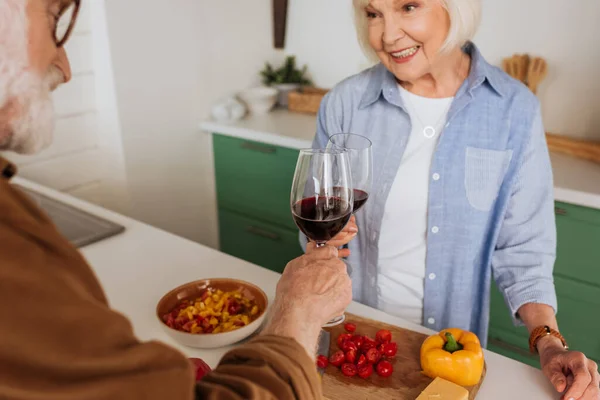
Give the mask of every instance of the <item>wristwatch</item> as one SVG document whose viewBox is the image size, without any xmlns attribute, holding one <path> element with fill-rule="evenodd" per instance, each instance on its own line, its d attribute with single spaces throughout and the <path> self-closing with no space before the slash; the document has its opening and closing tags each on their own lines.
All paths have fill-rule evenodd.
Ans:
<svg viewBox="0 0 600 400">
<path fill-rule="evenodd" d="M 537 327 L 531 332 L 529 340 L 529 349 L 532 354 L 538 353 L 537 346 L 538 341 L 542 338 L 549 335 L 558 338 L 561 342 L 564 348 L 567 349 L 569 348 L 565 339 L 558 331 L 553 329 L 546 325 Z"/>
</svg>

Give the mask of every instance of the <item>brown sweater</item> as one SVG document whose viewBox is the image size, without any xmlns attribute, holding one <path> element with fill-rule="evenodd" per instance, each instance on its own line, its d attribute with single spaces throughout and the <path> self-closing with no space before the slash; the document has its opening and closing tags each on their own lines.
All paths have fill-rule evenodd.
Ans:
<svg viewBox="0 0 600 400">
<path fill-rule="evenodd" d="M 26 196 L 7 182 L 15 171 L 14 167 L 0 157 L 0 282 L 0 399 L 49 399 L 72 400 L 93 399 L 173 399 L 312 399 L 321 397 L 320 383 L 314 364 L 300 345 L 293 339 L 270 336 L 260 336 L 228 353 L 214 371 L 195 386 L 191 367 L 186 357 L 170 347 L 157 342 L 140 342 L 134 335 L 129 321 L 122 315 L 110 309 L 102 289 L 93 272 L 75 248 L 62 237 L 48 218 Z"/>
</svg>

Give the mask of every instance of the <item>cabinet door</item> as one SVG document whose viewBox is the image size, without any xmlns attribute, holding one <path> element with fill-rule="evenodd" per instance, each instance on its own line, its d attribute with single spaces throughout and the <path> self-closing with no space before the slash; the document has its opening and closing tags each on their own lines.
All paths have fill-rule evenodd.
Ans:
<svg viewBox="0 0 600 400">
<path fill-rule="evenodd" d="M 529 336 L 527 330 L 524 326 L 516 327 L 513 324 L 510 312 L 504 301 L 504 299 L 494 282 L 492 282 L 490 304 L 490 322 L 488 340 L 490 345 L 494 344 L 512 353 L 516 353 L 518 349 L 526 353 L 528 350 L 528 340 Z M 512 356 L 500 351 L 500 354 L 510 357 Z"/>
<path fill-rule="evenodd" d="M 600 307 L 600 288 L 587 284 L 555 276 L 555 283 L 558 302 L 558 309 L 557 318 L 560 330 L 569 344 L 571 349 L 581 351 L 594 360 L 600 360 L 600 333 L 600 318 L 598 318 Z M 513 326 L 509 311 L 500 293 L 494 283 L 491 293 L 489 340 L 490 349 L 506 356 L 537 366 L 535 357 L 527 357 L 528 345 L 528 333 L 525 327 L 517 327 Z"/>
<path fill-rule="evenodd" d="M 231 255 L 277 272 L 282 272 L 288 262 L 302 254 L 302 250 L 299 243 L 297 231 L 279 227 L 222 209 L 219 209 L 219 216 L 221 251 Z"/>
<path fill-rule="evenodd" d="M 298 231 L 292 219 L 290 205 L 290 194 L 292 182 L 299 151 L 236 138 L 215 134 L 213 138 L 218 208 L 227 210 L 242 214 L 280 226 Z"/>
<path fill-rule="evenodd" d="M 561 332 L 565 337 L 571 349 L 581 351 L 594 360 L 600 361 L 600 288 L 584 283 L 574 281 L 559 277 L 555 277 L 555 282 L 558 300 L 558 311 L 557 316 L 558 322 Z"/>
<path fill-rule="evenodd" d="M 557 203 L 555 208 L 557 228 L 557 257 L 554 269 L 555 276 L 567 278 L 595 285 L 600 287 L 600 210 L 593 209 L 562 203 Z"/>
</svg>

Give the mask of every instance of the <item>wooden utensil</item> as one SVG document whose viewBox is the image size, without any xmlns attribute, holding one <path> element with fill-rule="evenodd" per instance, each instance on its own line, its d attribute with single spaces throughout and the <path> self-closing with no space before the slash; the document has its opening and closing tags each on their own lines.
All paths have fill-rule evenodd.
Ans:
<svg viewBox="0 0 600 400">
<path fill-rule="evenodd" d="M 520 81 L 526 84 L 528 84 L 528 74 L 530 63 L 530 57 L 528 54 L 524 54 L 517 57 L 519 57 L 519 66 L 520 64 L 519 73 L 520 73 L 519 78 Z"/>
<path fill-rule="evenodd" d="M 503 69 L 507 74 L 516 79 L 518 79 L 520 74 L 519 73 L 518 69 L 519 67 L 514 58 L 515 57 L 510 57 L 508 58 L 504 58 L 503 61 Z"/>
<path fill-rule="evenodd" d="M 547 133 L 546 136 L 549 150 L 555 152 L 565 154 L 584 159 L 600 164 L 600 142 L 589 141 L 578 139 L 574 139 L 559 135 Z"/>
<path fill-rule="evenodd" d="M 366 334 L 373 338 L 378 330 L 387 329 L 392 333 L 392 337 L 398 346 L 397 354 L 392 362 L 394 369 L 393 375 L 388 378 L 382 378 L 375 373 L 365 380 L 358 377 L 345 377 L 337 367 L 331 365 L 327 367 L 326 371 L 322 378 L 324 398 L 330 400 L 376 399 L 383 400 L 414 400 L 433 380 L 421 373 L 420 362 L 420 347 L 427 336 L 423 334 L 369 319 L 346 313 L 346 321 L 357 324 L 357 334 Z M 339 334 L 345 332 L 342 325 L 327 329 L 331 332 L 330 355 L 338 350 L 336 341 Z M 483 381 L 486 371 L 485 366 L 483 375 L 478 385 L 471 387 L 467 387 L 470 393 L 469 399 L 474 399 Z"/>
<path fill-rule="evenodd" d="M 527 80 L 529 67 L 530 63 L 530 56 L 527 54 L 516 54 L 511 57 L 503 59 L 503 67 L 504 71 L 508 73 L 512 77 L 526 84 L 527 84 Z"/>
<path fill-rule="evenodd" d="M 527 75 L 527 82 L 528 86 L 533 93 L 537 94 L 538 87 L 542 80 L 546 78 L 548 71 L 547 63 L 542 57 L 537 57 L 533 58 L 529 64 Z"/>
</svg>

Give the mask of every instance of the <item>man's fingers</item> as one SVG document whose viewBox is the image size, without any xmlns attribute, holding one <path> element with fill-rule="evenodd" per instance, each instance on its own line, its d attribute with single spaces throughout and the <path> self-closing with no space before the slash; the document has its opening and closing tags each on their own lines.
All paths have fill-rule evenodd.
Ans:
<svg viewBox="0 0 600 400">
<path fill-rule="evenodd" d="M 306 254 L 308 254 L 314 251 L 317 247 L 316 248 L 316 243 L 311 241 L 312 242 L 308 242 L 306 246 Z"/>
<path fill-rule="evenodd" d="M 307 255 L 313 259 L 329 259 L 338 257 L 338 249 L 328 244 L 327 245 L 320 247 L 313 246 L 312 250 L 309 253 L 307 245 Z"/>
<path fill-rule="evenodd" d="M 574 379 L 573 383 L 570 386 L 564 396 L 565 399 L 580 399 L 583 394 L 592 381 L 592 377 L 589 370 L 585 364 L 585 363 L 577 361 L 571 368 L 571 374 L 573 375 Z"/>
<path fill-rule="evenodd" d="M 557 391 L 557 392 L 561 393 L 565 391 L 567 385 L 567 381 L 566 377 L 562 372 L 558 371 L 552 373 L 549 377 L 550 381 Z"/>
<path fill-rule="evenodd" d="M 585 391 L 583 395 L 583 399 L 600 399 L 600 376 L 598 372 L 598 367 L 595 362 L 589 360 L 588 367 L 590 374 L 592 378 L 591 383 Z"/>
</svg>

